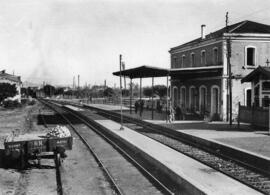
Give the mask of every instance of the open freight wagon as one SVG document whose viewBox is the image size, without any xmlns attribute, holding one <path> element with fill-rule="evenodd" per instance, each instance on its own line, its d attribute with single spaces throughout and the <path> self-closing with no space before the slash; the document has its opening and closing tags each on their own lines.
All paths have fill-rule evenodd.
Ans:
<svg viewBox="0 0 270 195">
<path fill-rule="evenodd" d="M 72 150 L 73 139 L 71 136 L 65 137 L 47 137 L 46 134 L 26 134 L 14 136 L 10 139 L 9 139 L 4 142 L 5 152 L 5 161 L 7 164 L 10 160 L 18 162 L 21 169 L 25 168 L 28 162 L 28 160 L 32 160 L 37 159 L 40 165 L 40 159 L 45 158 L 51 158 L 56 160 L 57 166 L 61 166 L 61 158 L 66 157 L 65 150 Z"/>
</svg>

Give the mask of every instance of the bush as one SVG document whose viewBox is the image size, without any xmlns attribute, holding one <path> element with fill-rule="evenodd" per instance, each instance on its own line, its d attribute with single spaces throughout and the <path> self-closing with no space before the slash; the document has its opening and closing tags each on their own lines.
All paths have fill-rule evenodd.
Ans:
<svg viewBox="0 0 270 195">
<path fill-rule="evenodd" d="M 11 100 L 7 100 L 3 101 L 3 107 L 6 108 L 16 108 L 21 106 L 21 105 L 16 99 L 15 101 Z"/>
<path fill-rule="evenodd" d="M 28 101 L 28 105 L 35 105 L 36 101 L 33 99 Z"/>
</svg>

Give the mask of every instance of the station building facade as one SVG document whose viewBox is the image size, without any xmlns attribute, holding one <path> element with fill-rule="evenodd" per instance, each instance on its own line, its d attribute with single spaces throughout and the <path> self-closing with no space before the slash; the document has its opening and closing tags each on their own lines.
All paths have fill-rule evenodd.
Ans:
<svg viewBox="0 0 270 195">
<path fill-rule="evenodd" d="M 204 33 L 204 25 L 202 25 L 201 37 L 184 44 L 174 47 L 169 50 L 171 61 L 171 94 L 173 106 L 179 106 L 184 110 L 202 115 L 208 115 L 210 118 L 218 120 L 227 120 L 229 109 L 228 66 L 227 55 L 229 53 L 230 57 L 232 84 L 232 106 L 233 118 L 237 117 L 238 107 L 238 101 L 243 105 L 251 106 L 251 83 L 241 83 L 241 79 L 260 65 L 265 65 L 270 59 L 270 26 L 263 24 L 250 21 L 243 21 L 238 23 L 228 26 L 206 35 Z M 227 52 L 228 48 L 230 52 Z"/>
<path fill-rule="evenodd" d="M 6 72 L 7 71 L 4 70 L 0 71 L 0 83 L 8 83 L 12 85 L 15 84 L 16 89 L 17 91 L 17 95 L 12 98 L 18 100 L 18 102 L 21 102 L 21 89 L 22 85 L 21 78 L 20 76 L 17 76 L 6 73 Z"/>
</svg>

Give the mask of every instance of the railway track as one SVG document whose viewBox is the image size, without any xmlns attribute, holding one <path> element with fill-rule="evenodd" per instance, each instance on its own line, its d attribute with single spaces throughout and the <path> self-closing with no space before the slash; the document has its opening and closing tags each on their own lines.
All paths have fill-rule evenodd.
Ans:
<svg viewBox="0 0 270 195">
<path fill-rule="evenodd" d="M 68 111 L 61 108 L 56 104 L 49 103 L 44 101 L 40 101 L 44 104 L 62 116 L 62 117 L 70 126 L 82 141 L 94 157 L 98 164 L 104 172 L 115 194 L 130 194 L 124 189 L 123 191 L 123 185 L 119 184 L 119 178 L 115 180 L 115 175 L 112 175 L 110 170 L 106 168 L 107 166 L 102 161 L 100 156 L 95 151 L 86 138 L 90 131 L 84 131 L 84 132 L 77 130 L 74 126 L 71 121 L 74 121 L 74 118 L 80 121 L 86 125 L 107 142 L 130 162 L 131 162 L 134 167 L 136 167 L 136 170 L 139 170 L 141 176 L 146 177 L 149 182 L 153 185 L 151 193 L 156 192 L 153 194 L 173 194 L 175 193 L 171 190 L 156 178 L 150 172 L 145 169 L 143 164 L 136 159 L 135 159 L 126 151 L 122 149 L 120 145 L 115 143 L 115 140 L 107 135 L 103 134 L 101 130 L 91 124 L 91 121 L 83 119 L 79 116 L 74 114 L 70 115 L 70 112 L 67 116 Z M 57 184 L 61 185 L 61 172 L 57 170 L 59 178 Z M 57 186 L 59 189 L 59 194 L 63 194 L 62 186 Z M 142 179 L 138 178 L 135 180 L 138 181 Z M 141 180 L 145 183 L 145 178 Z M 143 195 L 146 192 L 142 192 Z M 149 194 L 149 190 L 148 192 L 147 194 Z M 150 184 L 145 184 L 148 185 Z M 140 189 L 135 189 L 138 190 Z"/>
<path fill-rule="evenodd" d="M 194 143 L 187 142 L 180 139 L 172 133 L 172 134 L 164 133 L 167 131 L 161 131 L 154 128 L 151 125 L 130 117 L 125 116 L 123 121 L 125 125 L 132 129 L 149 137 L 165 145 L 203 163 L 218 171 L 223 173 L 254 189 L 265 194 L 270 194 L 270 179 L 269 170 L 262 170 L 261 167 L 248 166 L 246 162 L 241 162 L 241 160 L 236 160 L 224 155 L 220 154 L 219 151 L 212 151 L 211 148 L 207 149 L 206 150 L 205 145 L 202 150 L 199 144 L 194 145 Z M 115 121 L 120 123 L 120 114 L 108 111 L 103 111 L 100 109 L 94 109 L 98 114 Z"/>
</svg>

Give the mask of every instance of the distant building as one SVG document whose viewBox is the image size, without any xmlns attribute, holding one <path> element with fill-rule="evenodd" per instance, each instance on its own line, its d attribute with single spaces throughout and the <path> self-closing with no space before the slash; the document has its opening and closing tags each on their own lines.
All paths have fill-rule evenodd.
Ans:
<svg viewBox="0 0 270 195">
<path fill-rule="evenodd" d="M 251 105 L 251 83 L 241 83 L 241 79 L 253 70 L 260 65 L 264 66 L 270 57 L 270 26 L 263 24 L 250 21 L 243 21 L 229 26 L 228 29 L 223 28 L 206 35 L 204 30 L 205 24 L 201 28 L 201 37 L 184 44 L 171 48 L 169 52 L 171 59 L 171 76 L 172 98 L 173 104 L 178 105 L 184 108 L 188 111 L 204 115 L 205 113 L 209 114 L 212 118 L 223 120 L 229 119 L 227 114 L 229 110 L 228 97 L 228 74 L 227 51 L 227 38 L 230 38 L 230 50 L 231 55 L 230 59 L 232 76 L 232 100 L 233 118 L 237 115 L 238 101 L 245 105 Z"/>
<path fill-rule="evenodd" d="M 13 98 L 16 99 L 20 102 L 21 102 L 21 88 L 22 86 L 21 77 L 19 76 L 12 75 L 5 72 L 5 70 L 1 70 L 3 71 L 0 71 L 0 83 L 8 83 L 13 85 L 14 84 L 15 84 L 17 91 L 17 95 Z"/>
</svg>

